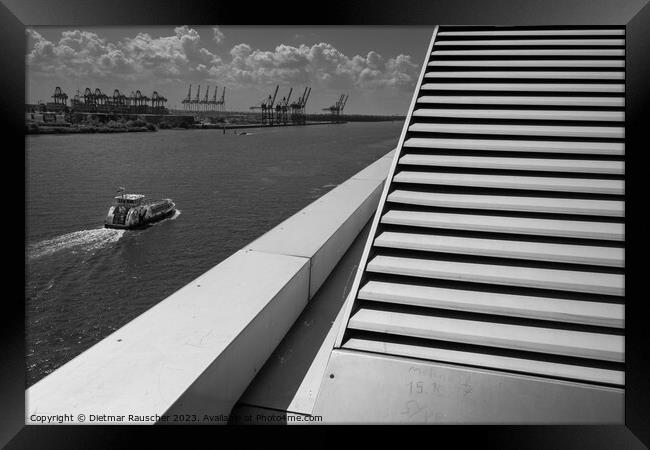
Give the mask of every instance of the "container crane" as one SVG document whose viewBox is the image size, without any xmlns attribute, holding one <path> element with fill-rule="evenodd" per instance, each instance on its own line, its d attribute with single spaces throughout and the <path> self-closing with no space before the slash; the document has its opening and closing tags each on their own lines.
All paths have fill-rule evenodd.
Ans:
<svg viewBox="0 0 650 450">
<path fill-rule="evenodd" d="M 287 124 L 288 120 L 288 115 L 290 96 L 291 98 L 293 88 L 291 88 L 287 96 L 282 98 L 278 103 L 275 108 L 276 114 L 276 123 L 282 123 Z"/>
<path fill-rule="evenodd" d="M 225 97 L 226 87 L 224 86 L 220 100 L 218 102 L 218 108 L 222 111 L 226 110 L 225 109 Z"/>
<path fill-rule="evenodd" d="M 182 100 L 182 103 L 185 110 L 191 109 L 191 98 L 192 86 L 190 83 L 187 96 Z"/>
<path fill-rule="evenodd" d="M 259 105 L 253 106 L 249 109 L 261 109 L 262 115 L 262 123 L 272 125 L 274 117 L 273 109 L 279 88 L 279 85 L 277 85 L 273 94 L 269 94 L 267 98 L 262 100 Z"/>
<path fill-rule="evenodd" d="M 335 104 L 329 107 L 323 109 L 323 111 L 330 111 L 331 117 L 332 122 L 340 122 L 340 116 L 347 102 L 349 95 L 341 94 Z"/>
<path fill-rule="evenodd" d="M 291 119 L 294 124 L 305 124 L 305 106 L 310 95 L 311 91 L 311 87 L 305 87 L 303 94 L 298 99 L 298 100 L 290 105 L 291 111 Z"/>
</svg>

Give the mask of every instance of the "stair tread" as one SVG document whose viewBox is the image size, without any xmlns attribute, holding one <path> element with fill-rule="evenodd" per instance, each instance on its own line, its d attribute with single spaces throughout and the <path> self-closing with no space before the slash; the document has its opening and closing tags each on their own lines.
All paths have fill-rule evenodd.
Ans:
<svg viewBox="0 0 650 450">
<path fill-rule="evenodd" d="M 561 192 L 592 193 L 599 194 L 624 195 L 625 180 L 578 178 L 507 175 L 494 175 L 433 172 L 422 172 L 402 170 L 393 177 L 393 182 L 453 186 L 510 189 L 533 190 Z"/>
<path fill-rule="evenodd" d="M 589 293 L 620 296 L 624 296 L 624 276 L 620 274 L 526 267 L 510 265 L 483 264 L 377 255 L 367 264 L 367 270 L 373 272 L 475 283 L 481 283 Z"/>
<path fill-rule="evenodd" d="M 619 328 L 624 328 L 624 305 L 594 301 L 574 300 L 563 298 L 542 297 L 446 288 L 400 283 L 369 281 L 360 289 L 358 298 L 373 301 L 461 311 L 517 317 Z"/>
<path fill-rule="evenodd" d="M 594 35 L 614 35 L 618 36 L 625 35 L 625 29 L 540 29 L 536 30 L 479 30 L 457 31 L 439 31 L 437 35 L 441 37 L 452 36 L 541 36 L 564 35 L 577 35 L 581 36 Z"/>
<path fill-rule="evenodd" d="M 624 71 L 600 71 L 596 72 L 592 71 L 434 71 L 425 73 L 425 78 L 505 78 L 526 79 L 530 78 L 543 79 L 578 79 L 601 80 L 624 80 L 625 76 Z"/>
<path fill-rule="evenodd" d="M 541 125 L 513 125 L 450 123 L 414 123 L 407 129 L 412 132 L 447 133 L 470 134 L 533 136 L 583 137 L 590 138 L 624 139 L 625 135 L 625 126 L 595 126 Z"/>
<path fill-rule="evenodd" d="M 494 238 L 490 239 L 427 234 L 394 232 L 384 231 L 375 238 L 373 246 L 400 249 L 404 249 L 478 256 L 483 256 L 529 260 L 617 267 L 624 267 L 624 249 L 619 247 L 531 242 L 522 240 L 510 240 Z"/>
<path fill-rule="evenodd" d="M 440 56 L 612 56 L 625 57 L 625 50 L 621 49 L 515 49 L 490 49 L 468 50 L 448 50 L 433 50 L 431 55 L 435 57 Z"/>
<path fill-rule="evenodd" d="M 624 241 L 624 224 L 620 223 L 542 219 L 501 216 L 494 216 L 430 212 L 389 210 L 381 218 L 381 223 L 399 225 L 434 228 L 506 233 L 596 239 Z"/>
<path fill-rule="evenodd" d="M 624 386 L 625 382 L 625 372 L 618 370 L 604 369 L 586 366 L 564 364 L 552 362 L 485 354 L 468 351 L 460 351 L 382 341 L 353 338 L 345 341 L 344 348 L 361 351 L 388 354 L 435 361 L 493 369 L 527 373 L 553 377 Z"/>
<path fill-rule="evenodd" d="M 434 43 L 434 47 L 457 46 L 599 46 L 625 46 L 625 39 L 600 38 L 588 38 L 582 39 L 570 38 L 558 39 L 560 38 L 550 39 L 530 39 L 514 38 L 512 39 L 475 39 L 453 40 L 440 40 Z"/>
<path fill-rule="evenodd" d="M 624 93 L 625 89 L 624 83 L 507 83 L 485 82 L 474 82 L 462 83 L 448 82 L 450 83 L 431 82 L 422 85 L 421 90 L 425 90 L 484 91 L 510 91 L 519 92 L 523 91 L 538 92 L 581 92 L 604 93 Z"/>
<path fill-rule="evenodd" d="M 562 120 L 585 121 L 616 121 L 620 122 L 624 121 L 625 113 L 622 111 L 590 111 L 568 110 L 522 110 L 513 109 L 509 110 L 499 109 L 449 109 L 445 108 L 435 109 L 418 108 L 413 113 L 413 117 L 433 117 L 456 118 L 479 119 L 503 119 L 526 120 L 551 120 L 555 121 Z"/>
<path fill-rule="evenodd" d="M 485 195 L 433 193 L 397 189 L 388 195 L 387 201 L 399 203 L 439 207 L 507 211 L 536 212 L 562 214 L 593 215 L 597 216 L 624 217 L 624 202 L 616 200 L 574 199 L 543 197 Z"/>
<path fill-rule="evenodd" d="M 496 323 L 431 316 L 360 308 L 350 319 L 348 326 L 353 329 L 386 333 L 423 338 L 544 353 L 619 362 L 624 362 L 624 336 L 568 330 Z"/>
<path fill-rule="evenodd" d="M 428 67 L 566 67 L 570 68 L 585 67 L 594 67 L 625 68 L 625 63 L 624 59 L 606 59 L 584 60 L 573 60 L 569 59 L 561 60 L 527 60 L 507 59 L 495 60 L 497 59 L 482 60 L 433 60 L 428 63 Z"/>
<path fill-rule="evenodd" d="M 463 95 L 451 95 L 449 96 L 423 96 L 418 98 L 418 103 L 447 104 L 495 105 L 512 105 L 535 106 L 576 106 L 599 107 L 612 107 L 621 108 L 625 106 L 625 102 L 623 97 L 577 97 L 555 96 L 501 96 L 495 95 L 485 96 Z"/>
<path fill-rule="evenodd" d="M 624 161 L 568 159 L 497 157 L 464 156 L 444 155 L 412 154 L 406 154 L 399 159 L 399 163 L 405 165 L 416 165 L 438 167 L 450 167 L 519 170 L 561 172 L 623 175 L 625 170 Z"/>
<path fill-rule="evenodd" d="M 618 156 L 624 154 L 625 144 L 621 142 L 591 142 L 523 140 L 514 140 L 459 138 L 409 138 L 404 143 L 405 147 L 472 150 L 487 151 L 536 152 L 545 153 L 582 154 L 613 155 Z"/>
</svg>

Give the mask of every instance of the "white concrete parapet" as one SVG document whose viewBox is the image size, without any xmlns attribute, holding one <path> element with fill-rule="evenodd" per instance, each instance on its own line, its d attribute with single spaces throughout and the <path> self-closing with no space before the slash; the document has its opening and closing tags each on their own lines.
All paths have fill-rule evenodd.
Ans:
<svg viewBox="0 0 650 450">
<path fill-rule="evenodd" d="M 72 418 L 67 423 L 103 424 L 173 422 L 208 423 L 224 423 L 235 403 L 375 211 L 393 156 L 392 151 L 265 234 L 35 384 L 26 391 L 26 423 L 42 423 L 42 417 L 67 414 Z"/>
</svg>

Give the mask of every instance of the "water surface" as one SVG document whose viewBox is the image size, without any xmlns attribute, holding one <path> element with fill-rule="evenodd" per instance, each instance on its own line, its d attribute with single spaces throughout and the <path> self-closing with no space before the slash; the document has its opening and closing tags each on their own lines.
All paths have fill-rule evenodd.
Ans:
<svg viewBox="0 0 650 450">
<path fill-rule="evenodd" d="M 402 122 L 384 122 L 245 130 L 252 134 L 243 136 L 214 130 L 163 130 L 153 133 L 139 133 L 68 135 L 33 135 L 27 137 L 27 218 L 26 241 L 27 282 L 26 286 L 27 378 L 30 385 L 145 311 L 395 147 L 401 130 Z M 173 199 L 180 211 L 176 216 L 143 230 L 131 231 L 104 229 L 102 223 L 119 185 L 153 199 L 168 197 Z"/>
</svg>

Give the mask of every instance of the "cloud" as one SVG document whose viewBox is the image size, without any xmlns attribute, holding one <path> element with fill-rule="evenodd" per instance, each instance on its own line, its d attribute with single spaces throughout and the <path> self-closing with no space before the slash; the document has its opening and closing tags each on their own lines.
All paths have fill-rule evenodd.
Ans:
<svg viewBox="0 0 650 450">
<path fill-rule="evenodd" d="M 358 55 L 348 57 L 329 43 L 321 43 L 310 46 L 302 45 L 298 46 L 278 45 L 273 51 L 253 50 L 250 45 L 243 43 L 234 46 L 230 51 L 232 59 L 230 63 L 211 68 L 210 73 L 214 81 L 225 81 L 235 85 L 249 84 L 254 85 L 310 83 L 331 89 L 382 89 L 386 88 L 405 89 L 412 89 L 419 73 L 419 65 L 413 62 L 410 56 L 401 54 L 396 57 L 387 59 L 375 51 L 370 51 L 365 57 Z"/>
<path fill-rule="evenodd" d="M 213 34 L 213 40 L 218 44 L 222 43 L 225 38 L 225 36 L 223 32 L 218 28 L 220 27 L 214 27 L 212 28 Z"/>
<path fill-rule="evenodd" d="M 255 49 L 245 42 L 234 45 L 222 60 L 213 45 L 224 42 L 224 33 L 217 27 L 211 28 L 213 39 L 203 42 L 198 31 L 187 26 L 178 26 L 171 35 L 154 37 L 147 33 L 140 33 L 112 43 L 95 33 L 79 30 L 63 31 L 58 41 L 49 41 L 34 29 L 27 29 L 28 41 L 27 63 L 30 73 L 44 76 L 86 79 L 119 78 L 130 81 L 149 80 L 189 82 L 212 82 L 233 87 L 252 87 L 279 84 L 284 85 L 309 84 L 316 88 L 336 90 L 356 89 L 371 90 L 389 89 L 398 90 L 412 90 L 417 78 L 418 66 L 409 55 L 400 54 L 389 59 L 372 50 L 364 56 L 358 55 L 348 56 L 328 43 L 294 46 L 282 44 L 271 50 Z"/>
<path fill-rule="evenodd" d="M 203 70 L 207 75 L 207 68 L 221 63 L 221 59 L 214 53 L 201 45 L 201 38 L 197 31 L 186 26 L 174 28 L 174 35 L 154 38 L 146 33 L 139 33 L 133 37 L 127 37 L 115 43 L 110 42 L 91 32 L 76 30 L 62 32 L 58 42 L 50 42 L 34 29 L 27 29 L 28 45 L 27 64 L 32 73 L 44 75 L 83 78 L 101 78 L 123 76 L 130 80 L 137 79 L 146 79 L 154 76 L 164 78 L 178 78 L 191 73 Z"/>
</svg>

